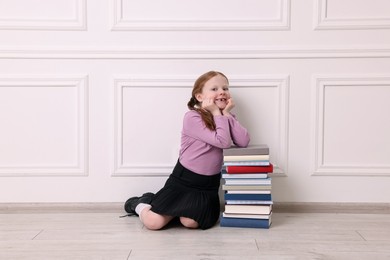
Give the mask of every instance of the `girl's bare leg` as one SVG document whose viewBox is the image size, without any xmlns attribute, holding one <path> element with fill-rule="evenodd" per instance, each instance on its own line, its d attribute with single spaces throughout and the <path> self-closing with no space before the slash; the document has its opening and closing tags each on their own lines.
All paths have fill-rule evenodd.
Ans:
<svg viewBox="0 0 390 260">
<path fill-rule="evenodd" d="M 168 224 L 174 217 L 172 216 L 161 215 L 154 212 L 149 209 L 151 208 L 146 208 L 140 212 L 140 218 L 145 227 L 151 230 L 158 230 L 162 228 Z"/>
<path fill-rule="evenodd" d="M 190 218 L 182 217 L 180 217 L 180 221 L 184 227 L 195 229 L 199 227 L 199 224 L 194 220 Z"/>
</svg>

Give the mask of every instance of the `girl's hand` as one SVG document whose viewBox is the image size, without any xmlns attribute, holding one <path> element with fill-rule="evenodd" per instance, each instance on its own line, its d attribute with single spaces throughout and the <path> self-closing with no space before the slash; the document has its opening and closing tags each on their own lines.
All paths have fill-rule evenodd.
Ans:
<svg viewBox="0 0 390 260">
<path fill-rule="evenodd" d="M 229 98 L 227 101 L 227 105 L 226 106 L 222 111 L 223 115 L 230 115 L 230 111 L 235 107 L 235 104 L 233 98 Z"/>
<path fill-rule="evenodd" d="M 202 101 L 202 106 L 201 104 L 202 109 L 204 109 L 210 112 L 214 115 L 221 115 L 221 113 L 217 105 L 215 104 L 213 99 L 206 99 Z"/>
</svg>

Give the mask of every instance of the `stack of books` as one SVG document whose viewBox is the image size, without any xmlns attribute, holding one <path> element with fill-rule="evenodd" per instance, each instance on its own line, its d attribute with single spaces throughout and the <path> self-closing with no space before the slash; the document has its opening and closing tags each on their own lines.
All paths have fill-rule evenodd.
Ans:
<svg viewBox="0 0 390 260">
<path fill-rule="evenodd" d="M 271 177 L 268 175 L 273 172 L 273 166 L 270 162 L 270 157 L 268 145 L 258 145 L 245 148 L 232 147 L 224 150 L 224 165 L 222 173 L 222 177 L 224 181 L 222 188 L 224 192 L 225 208 L 220 220 L 220 227 L 237 227 L 260 228 L 269 228 L 271 224 L 272 207 L 273 203 L 271 193 Z"/>
</svg>

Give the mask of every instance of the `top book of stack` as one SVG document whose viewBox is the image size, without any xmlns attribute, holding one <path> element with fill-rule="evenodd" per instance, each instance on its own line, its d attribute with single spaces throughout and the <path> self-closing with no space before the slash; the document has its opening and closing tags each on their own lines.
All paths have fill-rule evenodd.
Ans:
<svg viewBox="0 0 390 260">
<path fill-rule="evenodd" d="M 223 152 L 223 156 L 237 156 L 256 155 L 269 155 L 269 148 L 267 145 L 263 144 L 261 145 L 251 145 L 245 148 L 239 147 L 234 146 L 228 149 L 224 149 Z"/>
<path fill-rule="evenodd" d="M 269 149 L 267 145 L 254 145 L 243 148 L 235 147 L 223 150 L 224 166 L 270 166 L 270 160 Z"/>
</svg>

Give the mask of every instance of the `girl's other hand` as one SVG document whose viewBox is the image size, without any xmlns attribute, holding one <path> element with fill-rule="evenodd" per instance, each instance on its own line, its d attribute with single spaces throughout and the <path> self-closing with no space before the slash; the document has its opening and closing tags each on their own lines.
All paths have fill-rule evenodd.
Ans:
<svg viewBox="0 0 390 260">
<path fill-rule="evenodd" d="M 219 109 L 216 104 L 215 104 L 213 99 L 206 99 L 202 101 L 202 108 L 210 112 L 214 115 L 221 115 L 221 113 Z"/>
<path fill-rule="evenodd" d="M 222 111 L 223 115 L 230 115 L 230 111 L 235 107 L 235 104 L 233 98 L 229 98 L 227 101 L 227 105 L 226 106 Z"/>
</svg>

